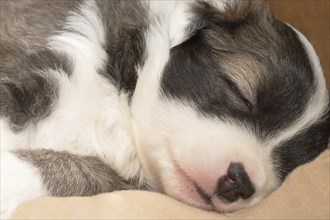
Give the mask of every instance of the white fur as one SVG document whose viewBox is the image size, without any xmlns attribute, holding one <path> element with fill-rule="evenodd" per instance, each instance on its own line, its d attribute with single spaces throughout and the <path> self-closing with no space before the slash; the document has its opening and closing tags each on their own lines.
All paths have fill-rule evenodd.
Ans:
<svg viewBox="0 0 330 220">
<path fill-rule="evenodd" d="M 1 219 L 8 219 L 10 215 L 15 209 L 18 205 L 29 200 L 42 196 L 47 195 L 47 192 L 44 190 L 40 175 L 37 170 L 37 169 L 25 162 L 19 159 L 11 153 L 7 152 L 1 152 L 1 204 L 0 202 L 1 210 L 1 214 L 0 212 Z"/>
<path fill-rule="evenodd" d="M 149 3 L 150 25 L 146 34 L 146 59 L 143 66 L 138 68 L 138 73 L 139 79 L 136 86 L 131 105 L 132 113 L 132 124 L 134 131 L 135 142 L 137 149 L 137 153 L 141 163 L 145 163 L 144 156 L 144 149 L 146 146 L 144 142 L 146 134 L 150 138 L 154 137 L 149 126 L 152 126 L 154 118 L 158 117 L 158 113 L 155 109 L 159 103 L 156 101 L 160 99 L 159 85 L 162 72 L 169 59 L 169 53 L 172 42 L 171 41 L 171 35 L 179 41 L 181 39 L 172 35 L 176 33 L 169 28 L 175 28 L 180 36 L 182 30 L 179 28 L 171 27 L 171 16 L 169 16 L 176 6 L 175 2 L 171 2 L 167 5 L 160 1 L 150 1 Z M 147 175 L 143 170 L 142 176 Z M 144 168 L 148 165 L 144 164 Z"/>
<path fill-rule="evenodd" d="M 150 127 L 141 127 L 140 140 L 143 140 L 139 149 L 139 154 L 143 162 L 147 177 L 154 187 L 176 198 L 204 208 L 210 208 L 203 203 L 193 184 L 193 180 L 211 196 L 216 188 L 217 181 L 221 176 L 226 175 L 228 166 L 232 162 L 240 162 L 244 164 L 246 171 L 255 185 L 257 192 L 251 200 L 241 200 L 234 204 L 225 204 L 218 202 L 215 203 L 218 210 L 223 210 L 232 211 L 255 203 L 260 200 L 273 190 L 278 185 L 273 179 L 272 165 L 270 157 L 270 153 L 267 148 L 262 147 L 263 143 L 260 143 L 252 133 L 245 127 L 232 121 L 221 121 L 215 118 L 205 118 L 199 115 L 195 108 L 191 107 L 186 103 L 179 103 L 168 101 L 159 101 L 155 106 L 153 115 L 157 113 L 156 117 L 146 119 Z"/>
<path fill-rule="evenodd" d="M 188 26 L 190 23 L 193 15 L 191 11 L 191 6 L 192 0 L 181 0 L 179 1 L 148 1 L 149 9 L 153 16 L 157 17 L 162 24 L 162 28 L 168 28 L 170 45 L 171 48 L 178 45 L 184 41 L 189 37 L 186 33 Z M 223 11 L 228 0 L 220 0 L 216 1 L 206 1 L 221 11 Z"/>
<path fill-rule="evenodd" d="M 129 122 L 131 117 L 128 107 L 126 95 L 120 95 L 112 84 L 102 77 L 97 71 L 102 68 L 107 58 L 103 47 L 105 35 L 103 25 L 96 9 L 91 1 L 87 1 L 80 9 L 81 15 L 77 13 L 68 18 L 68 24 L 67 28 L 79 32 L 63 32 L 49 39 L 49 47 L 54 50 L 66 53 L 73 61 L 73 74 L 69 77 L 60 70 L 45 70 L 44 74 L 56 75 L 59 86 L 59 98 L 50 115 L 39 122 L 36 126 L 30 125 L 21 132 L 17 133 L 11 131 L 5 118 L 1 119 L 1 146 L 2 156 L 7 159 L 1 161 L 5 166 L 1 173 L 3 176 L 1 186 L 5 188 L 1 193 L 1 201 L 2 207 L 1 218 L 7 217 L 19 203 L 45 194 L 38 176 L 29 166 L 4 151 L 20 148 L 32 149 L 43 148 L 66 151 L 83 155 L 97 155 L 110 163 L 113 168 L 126 178 L 135 177 L 140 169 L 140 164 L 137 159 L 133 146 L 134 142 L 131 126 Z M 10 177 L 17 174 L 20 183 L 15 183 L 15 178 Z M 33 187 L 28 191 L 24 185 Z M 20 196 L 21 191 L 26 193 Z"/>
<path fill-rule="evenodd" d="M 88 1 L 81 9 L 81 15 L 75 14 L 69 18 L 68 28 L 78 31 L 83 33 L 86 37 L 73 33 L 64 33 L 52 38 L 50 42 L 51 47 L 64 51 L 74 57 L 74 72 L 70 79 L 62 79 L 60 83 L 61 87 L 60 92 L 60 99 L 58 103 L 58 107 L 54 110 L 53 114 L 44 121 L 40 127 L 40 132 L 49 131 L 46 135 L 58 130 L 58 127 L 65 128 L 64 132 L 59 132 L 55 142 L 51 144 L 51 149 L 55 146 L 63 146 L 70 152 L 100 156 L 108 161 L 117 170 L 127 178 L 135 176 L 139 170 L 139 166 L 132 147 L 132 139 L 131 128 L 129 123 L 130 115 L 128 111 L 127 100 L 125 95 L 120 96 L 117 92 L 116 88 L 98 73 L 97 71 L 102 68 L 107 58 L 106 53 L 102 47 L 105 41 L 104 27 L 100 18 L 97 10 L 92 1 Z M 55 139 L 49 136 L 43 140 Z"/>
<path fill-rule="evenodd" d="M 1 139 L 2 143 L 1 150 L 9 150 L 21 147 L 30 148 L 46 148 L 58 150 L 65 150 L 74 153 L 89 155 L 97 155 L 108 161 L 112 166 L 124 176 L 128 178 L 136 175 L 140 168 L 132 146 L 132 140 L 131 125 L 128 123 L 131 117 L 128 109 L 127 98 L 125 95 L 119 95 L 115 87 L 105 79 L 97 72 L 104 64 L 107 58 L 106 53 L 102 47 L 104 40 L 104 30 L 102 22 L 97 14 L 97 10 L 93 5 L 93 1 L 88 1 L 80 9 L 81 15 L 77 13 L 68 18 L 68 29 L 72 29 L 84 34 L 84 36 L 74 32 L 64 32 L 52 37 L 49 41 L 49 47 L 55 50 L 63 52 L 69 55 L 73 60 L 74 70 L 70 78 L 64 73 L 60 71 L 49 70 L 52 75 L 56 76 L 60 86 L 59 93 L 59 99 L 51 114 L 35 126 L 30 126 L 20 133 L 16 134 L 8 129 L 7 123 L 3 120 L 1 125 L 4 130 L 4 134 Z"/>
<path fill-rule="evenodd" d="M 9 151 L 10 150 L 14 150 L 26 145 L 26 143 L 29 138 L 28 132 L 24 131 L 25 132 L 16 133 L 12 131 L 6 118 L 1 118 L 0 125 L 1 125 L 0 132 L 0 140 L 1 152 Z"/>
<path fill-rule="evenodd" d="M 173 47 L 180 44 L 181 43 L 186 40 L 186 29 L 190 21 L 192 15 L 189 10 L 189 2 L 185 1 L 179 1 L 178 3 L 177 1 L 174 9 L 171 13 L 170 28 L 170 47 Z"/>
<path fill-rule="evenodd" d="M 177 103 L 164 100 L 160 97 L 159 86 L 162 71 L 169 58 L 169 50 L 172 46 L 185 40 L 183 34 L 190 16 L 187 10 L 187 6 L 181 3 L 160 7 L 164 9 L 158 14 L 159 6 L 151 5 L 151 12 L 152 24 L 147 35 L 147 56 L 144 66 L 138 69 L 139 78 L 133 98 L 132 110 L 135 138 L 139 157 L 143 167 L 144 174 L 153 187 L 183 201 L 205 208 L 208 208 L 197 194 L 189 191 L 196 190 L 191 181 L 194 180 L 210 193 L 214 190 L 217 179 L 226 174 L 229 163 L 233 160 L 246 164 L 247 169 L 258 189 L 258 193 L 251 201 L 242 201 L 238 204 L 226 207 L 222 204 L 217 206 L 229 210 L 238 209 L 244 205 L 253 204 L 260 200 L 278 185 L 273 181 L 272 168 L 269 149 L 262 150 L 261 145 L 249 131 L 241 125 L 231 122 L 220 122 L 214 118 L 209 120 L 199 117 L 197 111 L 187 103 Z M 171 13 L 181 13 L 181 17 L 177 23 L 169 16 L 163 16 Z M 213 155 L 222 155 L 217 158 Z M 201 151 L 202 146 L 205 150 Z"/>
</svg>

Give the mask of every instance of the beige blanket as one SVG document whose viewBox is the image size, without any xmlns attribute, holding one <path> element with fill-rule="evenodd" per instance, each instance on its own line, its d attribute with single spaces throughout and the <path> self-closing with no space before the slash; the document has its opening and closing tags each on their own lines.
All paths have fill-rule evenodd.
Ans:
<svg viewBox="0 0 330 220">
<path fill-rule="evenodd" d="M 327 150 L 314 161 L 298 168 L 289 176 L 282 186 L 258 205 L 252 208 L 226 215 L 212 212 L 203 211 L 183 204 L 162 194 L 138 191 L 126 191 L 116 192 L 89 197 L 75 197 L 63 198 L 47 197 L 28 202 L 20 206 L 13 215 L 13 219 L 118 219 L 330 219 L 329 208 L 329 196 L 330 150 Z"/>
</svg>

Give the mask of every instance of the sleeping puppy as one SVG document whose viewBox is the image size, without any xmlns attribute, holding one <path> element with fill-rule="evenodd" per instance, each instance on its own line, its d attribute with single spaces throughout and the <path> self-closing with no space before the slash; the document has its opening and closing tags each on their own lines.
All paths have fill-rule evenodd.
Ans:
<svg viewBox="0 0 330 220">
<path fill-rule="evenodd" d="M 312 46 L 300 32 L 272 16 L 266 3 L 257 1 L 103 1 L 26 1 L 1 1 L 1 88 L 1 218 L 8 218 L 17 205 L 25 201 L 45 195 L 64 196 L 85 196 L 117 190 L 134 189 L 158 191 L 190 205 L 204 209 L 222 212 L 230 212 L 254 205 L 282 184 L 287 175 L 298 166 L 314 159 L 327 147 L 330 129 L 329 96 L 319 61 Z"/>
</svg>

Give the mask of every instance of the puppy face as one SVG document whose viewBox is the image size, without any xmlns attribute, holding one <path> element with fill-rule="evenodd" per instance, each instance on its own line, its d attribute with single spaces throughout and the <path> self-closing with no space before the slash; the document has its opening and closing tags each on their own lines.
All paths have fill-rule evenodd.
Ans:
<svg viewBox="0 0 330 220">
<path fill-rule="evenodd" d="M 191 8 L 191 19 L 185 31 L 186 35 L 182 43 L 171 48 L 168 60 L 162 71 L 157 99 L 152 101 L 150 115 L 144 119 L 145 134 L 140 141 L 139 153 L 144 162 L 147 177 L 154 187 L 184 202 L 206 209 L 228 212 L 248 207 L 258 202 L 282 183 L 285 178 L 294 168 L 313 159 L 326 148 L 329 136 L 329 97 L 318 61 L 314 51 L 306 39 L 294 29 L 271 16 L 267 7 L 262 4 L 249 2 L 241 5 L 228 5 L 222 10 L 213 5 L 205 3 L 197 4 Z"/>
</svg>

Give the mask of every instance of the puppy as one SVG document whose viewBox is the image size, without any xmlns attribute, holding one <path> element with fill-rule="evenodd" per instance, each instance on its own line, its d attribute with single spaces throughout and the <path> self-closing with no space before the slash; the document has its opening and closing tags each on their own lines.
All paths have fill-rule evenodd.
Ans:
<svg viewBox="0 0 330 220">
<path fill-rule="evenodd" d="M 1 218 L 8 218 L 17 205 L 25 201 L 45 195 L 66 196 L 84 196 L 117 190 L 138 189 L 162 192 L 180 201 L 203 209 L 224 212 L 230 212 L 254 205 L 282 184 L 287 175 L 299 165 L 309 162 L 326 149 L 330 133 L 329 96 L 319 61 L 312 46 L 300 32 L 272 16 L 266 3 L 257 1 L 97 1 L 26 1 L 1 1 L 1 88 Z"/>
</svg>

